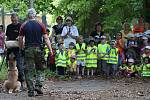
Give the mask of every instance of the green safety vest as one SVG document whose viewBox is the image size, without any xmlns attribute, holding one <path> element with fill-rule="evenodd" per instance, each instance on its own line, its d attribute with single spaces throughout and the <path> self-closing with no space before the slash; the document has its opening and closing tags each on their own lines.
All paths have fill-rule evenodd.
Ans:
<svg viewBox="0 0 150 100">
<path fill-rule="evenodd" d="M 98 54 L 100 57 L 100 59 L 104 60 L 108 60 L 108 54 L 107 50 L 109 50 L 110 46 L 109 44 L 98 44 Z"/>
<path fill-rule="evenodd" d="M 63 51 L 63 54 L 61 54 L 60 50 L 56 50 L 56 54 L 55 58 L 56 62 L 55 60 L 56 67 L 60 66 L 65 67 L 67 67 L 67 58 L 66 51 Z"/>
<path fill-rule="evenodd" d="M 142 71 L 142 76 L 150 76 L 150 64 L 143 64 L 141 65 Z"/>
<path fill-rule="evenodd" d="M 68 49 L 67 54 L 67 65 L 71 64 L 70 63 L 71 58 L 69 58 L 73 55 L 77 56 L 76 55 L 76 50 L 74 49 L 72 50 Z"/>
<path fill-rule="evenodd" d="M 114 64 L 118 64 L 118 48 L 114 48 L 114 49 L 111 48 L 109 52 L 111 52 L 109 54 L 107 63 Z"/>
<path fill-rule="evenodd" d="M 87 52 L 86 63 L 86 67 L 88 68 L 92 68 L 90 67 L 94 68 L 92 67 L 97 68 L 97 47 L 95 46 L 93 47 L 87 47 Z M 96 50 L 91 50 L 94 48 Z"/>
<path fill-rule="evenodd" d="M 76 50 L 78 51 L 77 54 L 77 60 L 84 61 L 85 61 L 86 57 L 86 53 L 83 51 L 87 49 L 84 48 L 86 48 L 86 44 L 84 43 L 82 43 L 81 49 L 78 43 L 76 45 Z"/>
</svg>

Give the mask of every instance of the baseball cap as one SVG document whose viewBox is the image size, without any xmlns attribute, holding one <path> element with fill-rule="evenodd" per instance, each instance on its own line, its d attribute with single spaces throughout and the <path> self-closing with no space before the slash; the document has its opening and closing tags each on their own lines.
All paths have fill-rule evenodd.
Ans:
<svg viewBox="0 0 150 100">
<path fill-rule="evenodd" d="M 150 34 L 150 30 L 148 30 L 144 32 L 145 35 L 149 35 Z"/>
<path fill-rule="evenodd" d="M 134 63 L 134 59 L 130 59 L 132 58 L 128 59 L 129 64 L 130 63 Z"/>
<path fill-rule="evenodd" d="M 150 46 L 145 46 L 145 49 L 150 49 Z"/>
<path fill-rule="evenodd" d="M 106 39 L 106 35 L 105 37 L 104 35 L 99 38 L 103 39 L 101 38 Z"/>
</svg>

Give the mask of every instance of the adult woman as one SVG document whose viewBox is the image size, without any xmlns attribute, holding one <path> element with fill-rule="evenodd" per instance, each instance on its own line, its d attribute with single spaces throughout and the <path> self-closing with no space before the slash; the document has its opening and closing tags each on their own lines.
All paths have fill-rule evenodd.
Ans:
<svg viewBox="0 0 150 100">
<path fill-rule="evenodd" d="M 92 36 L 94 38 L 98 37 L 99 38 L 103 35 L 105 34 L 102 32 L 102 26 L 100 22 L 97 22 L 95 25 L 95 31 L 92 32 L 90 36 Z"/>
<path fill-rule="evenodd" d="M 62 32 L 64 26 L 63 22 L 63 18 L 60 16 L 59 15 L 56 19 L 57 24 L 52 27 L 52 36 L 51 37 L 52 41 L 55 41 L 56 43 L 56 38 L 58 34 L 59 36 Z"/>
<path fill-rule="evenodd" d="M 125 22 L 123 25 L 123 30 L 121 31 L 123 40 L 125 40 L 126 39 L 128 34 L 131 33 L 132 33 L 132 31 L 129 23 Z"/>
<path fill-rule="evenodd" d="M 73 24 L 73 20 L 70 16 L 66 18 L 66 25 L 68 26 L 64 26 L 63 29 L 61 36 L 64 38 L 64 42 L 65 48 L 68 48 L 69 47 L 69 43 L 72 42 L 75 44 L 76 44 L 76 40 L 79 35 L 77 27 L 74 25 Z"/>
</svg>

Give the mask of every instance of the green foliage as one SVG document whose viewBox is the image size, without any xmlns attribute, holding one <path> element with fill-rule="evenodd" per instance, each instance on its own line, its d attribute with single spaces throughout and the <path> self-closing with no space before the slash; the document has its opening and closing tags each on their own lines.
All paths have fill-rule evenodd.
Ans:
<svg viewBox="0 0 150 100">
<path fill-rule="evenodd" d="M 115 32 L 120 31 L 122 27 L 122 23 L 128 21 L 130 22 L 134 17 L 140 17 L 143 13 L 143 0 L 100 0 L 102 1 L 98 0 L 59 0 L 59 3 L 57 3 L 56 10 L 54 10 L 54 14 L 57 15 L 64 15 L 65 17 L 69 15 L 71 15 L 74 19 L 76 24 L 81 32 L 87 32 L 91 31 L 94 27 L 93 26 L 95 22 L 100 21 L 104 24 L 104 31 L 107 32 Z"/>
<path fill-rule="evenodd" d="M 2 66 L 0 73 L 0 80 L 5 80 L 7 77 L 8 69 L 5 64 L 4 66 Z"/>
<path fill-rule="evenodd" d="M 119 31 L 121 29 L 122 23 L 128 21 L 130 22 L 134 17 L 136 18 L 141 16 L 142 14 L 143 4 L 143 0 L 104 0 L 104 4 L 102 8 L 104 13 L 106 14 L 106 17 L 105 17 L 103 22 L 105 26 L 105 30 L 111 31 L 115 30 Z"/>
<path fill-rule="evenodd" d="M 144 4 L 146 0 L 35 0 L 34 5 L 35 8 L 38 13 L 42 12 L 44 14 L 52 14 L 53 16 L 52 20 L 53 19 L 55 21 L 56 16 L 61 15 L 62 15 L 65 19 L 68 15 L 73 17 L 74 21 L 74 22 L 77 26 L 79 30 L 80 34 L 83 33 L 88 33 L 94 30 L 94 23 L 98 21 L 100 21 L 103 25 L 104 26 L 103 28 L 105 32 L 112 32 L 114 33 L 121 30 L 122 26 L 122 23 L 127 22 L 131 22 L 131 21 L 134 17 L 137 18 L 143 15 L 143 14 L 147 15 L 146 14 L 143 10 Z M 29 5 L 29 0 L 0 0 L 0 2 L 8 11 L 12 10 L 17 7 L 19 8 L 19 15 L 25 17 L 25 14 L 27 9 Z"/>
<path fill-rule="evenodd" d="M 53 6 L 52 1 L 52 0 L 35 0 L 34 4 L 35 2 L 35 7 L 38 12 L 49 13 L 49 14 L 52 13 L 53 9 L 55 9 L 55 6 Z"/>
</svg>

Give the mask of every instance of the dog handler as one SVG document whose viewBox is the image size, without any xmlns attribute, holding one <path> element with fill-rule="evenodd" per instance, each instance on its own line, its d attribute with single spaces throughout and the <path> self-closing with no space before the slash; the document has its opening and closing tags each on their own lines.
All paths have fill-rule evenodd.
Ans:
<svg viewBox="0 0 150 100">
<path fill-rule="evenodd" d="M 44 25 L 36 20 L 35 21 L 36 13 L 35 9 L 31 8 L 32 9 L 28 9 L 28 20 L 23 23 L 20 29 L 19 41 L 19 45 L 20 49 L 23 49 L 23 37 L 25 37 L 25 42 L 24 46 L 25 52 L 25 77 L 27 85 L 28 91 L 28 95 L 29 97 L 33 97 L 34 95 L 34 91 L 37 92 L 37 95 L 42 95 L 43 93 L 41 89 L 44 81 L 44 69 L 46 68 L 45 64 L 44 57 L 43 53 L 44 51 L 42 47 L 43 41 L 42 42 L 43 36 L 46 44 L 48 44 L 47 45 L 52 55 L 53 55 L 50 41 L 49 39 L 45 28 Z M 33 73 L 35 69 L 36 71 L 36 80 L 35 85 L 34 87 L 33 78 Z"/>
</svg>

